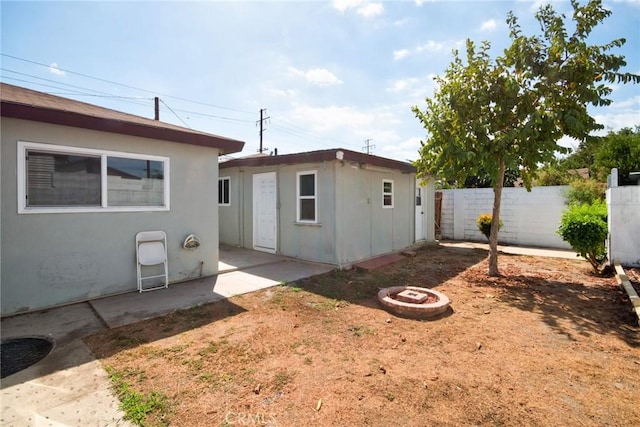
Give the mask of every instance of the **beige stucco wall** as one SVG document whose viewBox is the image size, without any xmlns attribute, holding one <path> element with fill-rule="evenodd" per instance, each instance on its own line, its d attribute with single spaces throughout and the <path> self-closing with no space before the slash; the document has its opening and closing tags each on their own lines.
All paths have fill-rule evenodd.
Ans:
<svg viewBox="0 0 640 427">
<path fill-rule="evenodd" d="M 217 162 L 218 150 L 209 148 L 147 139 L 7 118 L 2 118 L 1 126 L 2 194 L 1 217 L 2 242 L 1 247 L 1 291 L 3 315 L 112 294 L 136 290 L 135 233 L 145 230 L 163 230 L 167 233 L 170 283 L 217 273 L 218 249 Z M 170 211 L 158 212 L 122 212 L 17 214 L 17 141 L 22 141 L 170 157 Z M 192 232 L 200 237 L 202 245 L 198 249 L 188 250 L 182 248 L 183 239 Z"/>
</svg>

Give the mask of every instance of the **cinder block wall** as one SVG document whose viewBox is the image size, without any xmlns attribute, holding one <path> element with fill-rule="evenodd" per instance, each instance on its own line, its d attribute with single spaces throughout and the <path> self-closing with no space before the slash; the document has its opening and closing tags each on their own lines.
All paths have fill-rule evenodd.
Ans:
<svg viewBox="0 0 640 427">
<path fill-rule="evenodd" d="M 640 267 L 640 186 L 625 186 L 621 187 L 610 188 L 606 191 L 608 211 L 608 222 L 609 232 L 608 249 L 609 259 L 619 261 L 622 265 L 630 267 Z"/>
<path fill-rule="evenodd" d="M 530 193 L 523 188 L 505 188 L 502 195 L 501 214 L 503 225 L 499 234 L 499 242 L 508 244 L 566 249 L 571 249 L 570 245 L 562 240 L 556 233 L 562 215 L 562 211 L 566 209 L 564 194 L 568 186 L 552 186 L 550 187 L 533 187 Z M 476 224 L 477 217 L 483 213 L 491 213 L 494 197 L 493 189 L 466 189 L 442 190 L 443 196 L 442 206 L 441 235 L 444 239 L 479 241 L 483 242 L 487 240 L 479 231 Z"/>
</svg>

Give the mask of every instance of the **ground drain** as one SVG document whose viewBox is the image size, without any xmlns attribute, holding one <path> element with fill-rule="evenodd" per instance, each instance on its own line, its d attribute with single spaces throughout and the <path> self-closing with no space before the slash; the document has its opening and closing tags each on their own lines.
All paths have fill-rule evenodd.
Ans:
<svg viewBox="0 0 640 427">
<path fill-rule="evenodd" d="M 33 365 L 47 356 L 53 347 L 53 342 L 47 338 L 33 337 L 18 337 L 14 338 L 8 338 L 0 340 L 0 361 L 1 379 L 23 370 Z"/>
</svg>

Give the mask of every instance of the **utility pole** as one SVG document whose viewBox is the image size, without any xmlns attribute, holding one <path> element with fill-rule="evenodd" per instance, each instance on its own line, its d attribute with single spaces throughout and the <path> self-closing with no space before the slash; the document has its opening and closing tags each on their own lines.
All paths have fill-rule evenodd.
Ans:
<svg viewBox="0 0 640 427">
<path fill-rule="evenodd" d="M 154 120 L 159 121 L 159 97 L 155 97 L 154 100 Z"/>
<path fill-rule="evenodd" d="M 364 152 L 365 150 L 367 154 L 372 154 L 372 151 L 374 147 L 375 149 L 375 145 L 369 143 L 373 140 L 371 139 L 370 138 L 365 140 L 365 144 L 367 144 L 363 147 L 362 148 Z"/>
<path fill-rule="evenodd" d="M 266 113 L 266 108 L 263 109 L 260 109 L 260 120 L 256 122 L 256 126 L 257 125 L 259 124 L 260 128 L 259 134 L 260 138 L 260 143 L 258 152 L 261 153 L 269 148 L 263 147 L 263 133 L 265 129 L 264 128 L 264 122 L 271 118 L 268 116 L 265 117 Z"/>
</svg>

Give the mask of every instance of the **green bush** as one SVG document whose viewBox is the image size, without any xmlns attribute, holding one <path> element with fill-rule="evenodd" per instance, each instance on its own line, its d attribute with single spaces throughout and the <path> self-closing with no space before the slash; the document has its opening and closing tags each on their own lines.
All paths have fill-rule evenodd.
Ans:
<svg viewBox="0 0 640 427">
<path fill-rule="evenodd" d="M 489 239 L 490 235 L 491 228 L 492 216 L 491 214 L 482 214 L 478 216 L 476 223 L 480 231 L 484 235 Z M 499 230 L 503 224 L 502 219 L 499 222 Z"/>
<path fill-rule="evenodd" d="M 591 264 L 595 271 L 598 271 L 600 264 L 606 257 L 605 241 L 608 233 L 607 222 L 607 208 L 605 203 L 600 201 L 592 204 L 571 205 L 567 211 L 564 211 L 559 228 L 557 232 L 563 240 L 568 242 L 577 253 L 587 259 Z"/>
<path fill-rule="evenodd" d="M 572 181 L 569 188 L 566 193 L 567 204 L 570 206 L 575 205 L 581 205 L 583 204 L 592 205 L 603 201 L 605 196 L 606 184 L 590 179 L 577 178 Z"/>
</svg>

